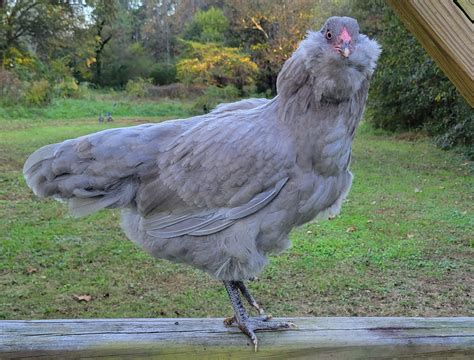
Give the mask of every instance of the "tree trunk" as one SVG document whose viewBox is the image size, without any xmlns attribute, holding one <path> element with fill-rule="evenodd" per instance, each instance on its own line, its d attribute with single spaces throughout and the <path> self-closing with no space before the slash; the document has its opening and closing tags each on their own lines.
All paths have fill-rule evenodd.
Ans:
<svg viewBox="0 0 474 360">
<path fill-rule="evenodd" d="M 99 43 L 96 45 L 95 53 L 95 57 L 96 61 L 95 64 L 95 68 L 94 83 L 100 85 L 101 83 L 101 75 L 102 61 L 101 59 L 103 50 L 106 44 L 111 40 L 112 36 L 113 35 L 109 35 L 106 39 L 102 39 L 102 32 L 105 24 L 105 20 L 103 20 L 99 25 L 97 33 L 97 36 L 101 39 L 97 42 Z"/>
</svg>

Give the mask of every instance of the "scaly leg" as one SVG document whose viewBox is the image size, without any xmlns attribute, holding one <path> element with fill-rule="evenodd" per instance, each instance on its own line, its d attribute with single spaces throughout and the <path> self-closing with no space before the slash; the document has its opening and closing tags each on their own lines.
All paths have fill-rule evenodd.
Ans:
<svg viewBox="0 0 474 360">
<path fill-rule="evenodd" d="M 288 322 L 281 322 L 271 321 L 271 316 L 265 316 L 249 317 L 241 301 L 239 290 L 242 291 L 238 284 L 240 282 L 234 281 L 223 281 L 225 287 L 227 291 L 235 313 L 232 322 L 235 321 L 242 332 L 246 334 L 251 340 L 254 345 L 255 350 L 257 352 L 258 342 L 255 331 L 264 330 L 269 330 L 288 329 L 297 327 L 293 324 Z M 253 299 L 253 297 L 250 298 L 256 303 Z"/>
<path fill-rule="evenodd" d="M 252 307 L 254 307 L 260 315 L 264 315 L 264 310 L 259 305 L 250 293 L 243 281 L 233 281 L 233 282 L 238 288 L 244 297 Z M 224 320 L 225 325 L 232 325 L 236 320 L 234 314 L 234 316 L 226 318 Z M 267 319 L 271 318 L 271 315 L 267 315 L 269 316 L 261 317 Z"/>
<path fill-rule="evenodd" d="M 256 309 L 260 315 L 264 315 L 264 311 L 255 300 L 248 290 L 243 281 L 236 281 L 235 283 L 241 292 L 250 305 Z"/>
</svg>

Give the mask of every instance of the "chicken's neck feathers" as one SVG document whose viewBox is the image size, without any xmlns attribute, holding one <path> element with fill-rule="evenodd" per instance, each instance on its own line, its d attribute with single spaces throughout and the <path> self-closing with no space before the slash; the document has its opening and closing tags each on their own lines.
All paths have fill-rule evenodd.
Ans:
<svg viewBox="0 0 474 360">
<path fill-rule="evenodd" d="M 369 80 L 375 68 L 375 63 L 380 53 L 380 49 L 377 43 L 361 35 L 356 52 L 351 59 L 336 58 L 324 51 L 319 33 L 312 33 L 300 45 L 297 51 L 285 63 L 277 81 L 277 122 L 286 128 L 286 133 L 294 140 L 299 166 L 328 176 L 348 169 L 352 142 L 356 128 L 362 117 L 368 92 Z"/>
<path fill-rule="evenodd" d="M 368 81 L 350 98 L 338 102 L 315 98 L 311 85 L 302 86 L 288 98 L 278 95 L 275 106 L 279 109 L 277 122 L 284 134 L 294 145 L 298 166 L 305 171 L 314 171 L 321 175 L 331 176 L 347 170 L 349 164 L 352 142 L 356 128 L 362 116 L 368 88 Z M 274 111 L 273 107 L 268 111 Z"/>
</svg>

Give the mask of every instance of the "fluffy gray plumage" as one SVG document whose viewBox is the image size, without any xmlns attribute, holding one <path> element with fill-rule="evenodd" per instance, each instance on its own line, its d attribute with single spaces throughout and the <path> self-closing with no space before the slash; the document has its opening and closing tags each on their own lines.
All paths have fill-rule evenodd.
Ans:
<svg viewBox="0 0 474 360">
<path fill-rule="evenodd" d="M 126 235 L 155 257 L 186 263 L 206 271 L 222 280 L 245 280 L 258 274 L 266 263 L 268 254 L 281 252 L 289 246 L 288 234 L 292 228 L 316 218 L 337 214 L 352 182 L 352 175 L 349 169 L 352 142 L 355 130 L 362 116 L 370 80 L 380 53 L 379 45 L 358 32 L 357 22 L 350 18 L 330 18 L 319 32 L 310 32 L 292 56 L 284 65 L 277 82 L 278 95 L 271 100 L 252 99 L 219 106 L 209 114 L 186 119 L 103 131 L 41 148 L 29 157 L 24 166 L 25 179 L 36 195 L 66 200 L 73 214 L 80 216 L 105 208 L 123 208 L 122 225 Z M 352 40 L 351 46 L 337 43 L 348 33 Z"/>
</svg>

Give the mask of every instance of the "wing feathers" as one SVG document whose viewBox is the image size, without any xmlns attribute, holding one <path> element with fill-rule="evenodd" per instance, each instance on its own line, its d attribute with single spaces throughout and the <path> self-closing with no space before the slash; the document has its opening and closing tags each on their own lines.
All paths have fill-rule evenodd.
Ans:
<svg viewBox="0 0 474 360">
<path fill-rule="evenodd" d="M 245 217 L 254 213 L 264 207 L 269 203 L 275 198 L 288 180 L 288 176 L 278 182 L 274 188 L 269 191 L 259 194 L 256 196 L 246 204 L 242 206 L 238 207 L 232 209 L 228 212 L 227 217 L 232 220 L 236 220 Z"/>
<path fill-rule="evenodd" d="M 273 188 L 257 195 L 244 205 L 232 208 L 220 208 L 208 211 L 203 211 L 198 213 L 173 215 L 154 215 L 144 219 L 142 225 L 148 234 L 154 237 L 161 238 L 173 238 L 185 235 L 200 236 L 214 234 L 230 226 L 240 219 L 255 213 L 270 203 L 279 193 L 289 178 L 285 177 L 279 181 Z"/>
</svg>

